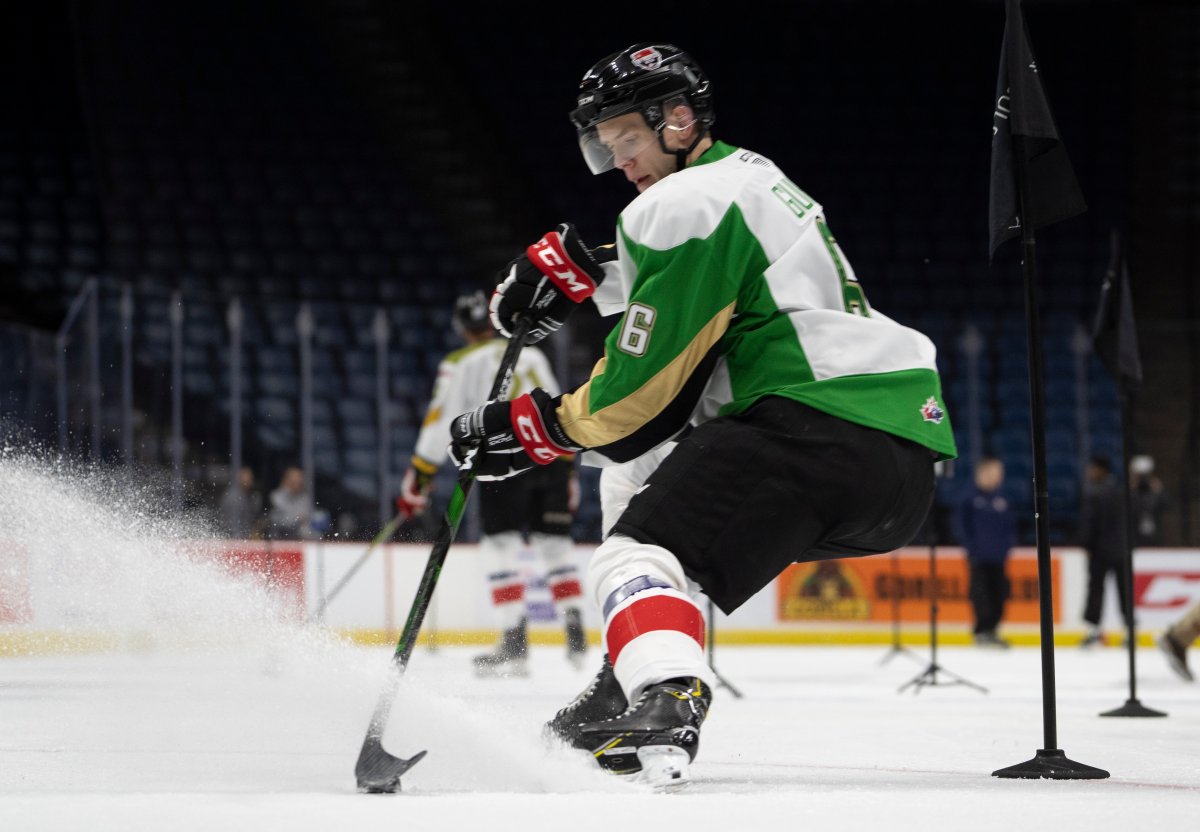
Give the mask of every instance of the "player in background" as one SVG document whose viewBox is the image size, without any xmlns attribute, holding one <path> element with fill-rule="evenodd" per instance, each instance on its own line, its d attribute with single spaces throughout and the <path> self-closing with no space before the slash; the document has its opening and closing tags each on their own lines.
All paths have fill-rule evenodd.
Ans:
<svg viewBox="0 0 1200 832">
<path fill-rule="evenodd" d="M 479 549 L 486 562 L 490 595 L 502 635 L 494 651 L 474 657 L 475 672 L 483 676 L 528 676 L 528 617 L 519 557 L 527 542 L 546 570 L 545 575 L 558 617 L 565 623 L 568 661 L 579 668 L 587 649 L 580 608 L 581 586 L 572 555 L 570 528 L 579 501 L 574 453 L 564 453 L 538 471 L 537 476 L 509 482 L 479 482 L 474 489 L 483 523 Z M 396 505 L 399 512 L 408 520 L 426 511 L 434 476 L 447 457 L 449 420 L 457 413 L 486 401 L 507 343 L 497 336 L 488 319 L 487 297 L 481 290 L 457 298 L 452 321 L 465 346 L 449 354 L 440 362 L 432 395 Z M 510 395 L 515 396 L 536 389 L 559 389 L 549 361 L 539 348 L 523 349 L 513 374 Z"/>
<path fill-rule="evenodd" d="M 689 55 L 671 44 L 639 43 L 604 58 L 584 74 L 570 118 L 592 173 L 618 169 L 639 193 L 617 218 L 615 249 L 600 255 L 585 244 L 572 223 L 562 223 L 512 261 L 491 299 L 493 325 L 509 333 L 517 315 L 532 317 L 535 340 L 557 330 L 576 304 L 590 296 L 602 313 L 623 313 L 605 341 L 604 354 L 585 383 L 563 395 L 538 389 L 461 414 L 451 423 L 452 455 L 461 468 L 472 464 L 477 477 L 505 478 L 553 461 L 562 453 L 585 452 L 582 463 L 602 466 L 601 501 L 607 534 L 587 565 L 588 596 L 603 613 L 606 659 L 594 682 L 546 725 L 550 732 L 590 754 L 606 769 L 666 786 L 686 782 L 712 696 L 713 674 L 705 659 L 702 593 L 730 614 L 792 563 L 877 554 L 908 544 L 920 529 L 934 497 L 934 462 L 957 455 L 942 399 L 934 344 L 924 334 L 896 323 L 870 306 L 819 205 L 766 156 L 713 138 L 714 108 L 709 79 Z"/>
<path fill-rule="evenodd" d="M 1164 631 L 1156 642 L 1165 655 L 1172 670 L 1186 681 L 1194 681 L 1194 675 L 1187 663 L 1187 651 L 1200 635 L 1200 602 L 1196 602 L 1170 626 Z"/>
</svg>

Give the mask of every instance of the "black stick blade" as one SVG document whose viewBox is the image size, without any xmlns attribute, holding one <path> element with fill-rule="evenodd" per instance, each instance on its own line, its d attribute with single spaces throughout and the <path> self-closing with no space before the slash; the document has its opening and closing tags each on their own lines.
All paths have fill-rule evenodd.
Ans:
<svg viewBox="0 0 1200 832">
<path fill-rule="evenodd" d="M 1120 707 L 1098 714 L 1103 717 L 1166 717 L 1168 713 L 1152 709 L 1143 705 L 1137 698 L 1129 698 L 1125 704 Z"/>
<path fill-rule="evenodd" d="M 1029 761 L 994 771 L 992 775 L 1002 778 L 1039 779 L 1106 779 L 1111 775 L 1107 771 L 1070 760 L 1065 755 L 1060 749 L 1039 749 L 1036 756 Z"/>
<path fill-rule="evenodd" d="M 423 750 L 408 759 L 397 758 L 386 751 L 378 738 L 368 737 L 362 748 L 355 769 L 358 791 L 364 793 L 397 793 L 401 787 L 400 778 L 409 769 L 423 758 L 427 752 Z"/>
</svg>

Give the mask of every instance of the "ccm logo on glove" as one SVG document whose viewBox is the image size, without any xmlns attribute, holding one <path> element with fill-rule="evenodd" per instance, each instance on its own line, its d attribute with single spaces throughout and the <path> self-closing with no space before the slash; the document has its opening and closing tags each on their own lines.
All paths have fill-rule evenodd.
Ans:
<svg viewBox="0 0 1200 832">
<path fill-rule="evenodd" d="M 597 283 L 586 272 L 572 261 L 565 251 L 562 238 L 557 230 L 547 234 L 537 242 L 527 248 L 526 255 L 559 289 L 578 303 L 595 293 Z"/>
<path fill-rule="evenodd" d="M 569 451 L 552 444 L 546 434 L 539 409 L 530 396 L 526 395 L 517 398 L 512 403 L 511 417 L 520 443 L 528 455 L 539 464 L 548 464 Z"/>
<path fill-rule="evenodd" d="M 528 247 L 503 270 L 489 305 L 489 314 L 495 330 L 510 338 L 518 315 L 523 315 L 530 320 L 525 343 L 535 344 L 561 327 L 574 308 L 593 294 L 605 276 L 602 266 L 581 241 L 573 225 L 565 222 Z"/>
<path fill-rule="evenodd" d="M 455 418 L 451 425 L 451 455 L 460 470 L 469 471 L 479 480 L 498 480 L 513 476 L 538 465 L 550 464 L 558 458 L 580 450 L 562 430 L 554 414 L 556 400 L 541 388 L 536 388 L 512 401 L 490 402 Z"/>
</svg>

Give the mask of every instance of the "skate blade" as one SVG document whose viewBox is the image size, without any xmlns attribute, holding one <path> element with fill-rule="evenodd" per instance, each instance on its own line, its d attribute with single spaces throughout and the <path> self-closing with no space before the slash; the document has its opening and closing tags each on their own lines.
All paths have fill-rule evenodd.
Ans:
<svg viewBox="0 0 1200 832">
<path fill-rule="evenodd" d="M 642 766 L 640 771 L 629 775 L 634 782 L 649 786 L 656 791 L 665 792 L 676 791 L 686 787 L 691 781 L 690 774 L 690 758 L 686 750 L 672 745 L 642 746 L 637 749 L 637 757 Z"/>
</svg>

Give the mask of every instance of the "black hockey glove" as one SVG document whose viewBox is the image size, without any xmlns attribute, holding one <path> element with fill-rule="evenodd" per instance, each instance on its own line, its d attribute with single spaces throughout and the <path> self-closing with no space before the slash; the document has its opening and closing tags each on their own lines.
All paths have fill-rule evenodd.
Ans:
<svg viewBox="0 0 1200 832">
<path fill-rule="evenodd" d="M 490 317 L 495 330 L 510 338 L 515 315 L 525 313 L 532 321 L 526 343 L 534 344 L 560 328 L 576 306 L 592 294 L 604 278 L 604 272 L 594 256 L 585 246 L 571 223 L 563 223 L 526 249 L 525 253 L 511 261 L 501 274 L 501 279 L 491 298 Z"/>
<path fill-rule="evenodd" d="M 536 387 L 532 392 L 510 401 L 490 402 L 455 418 L 451 424 L 451 457 L 459 470 L 473 472 L 476 479 L 484 481 L 502 480 L 523 472 L 538 464 L 544 465 L 582 449 L 566 436 L 554 413 L 557 403 L 546 391 Z"/>
</svg>

